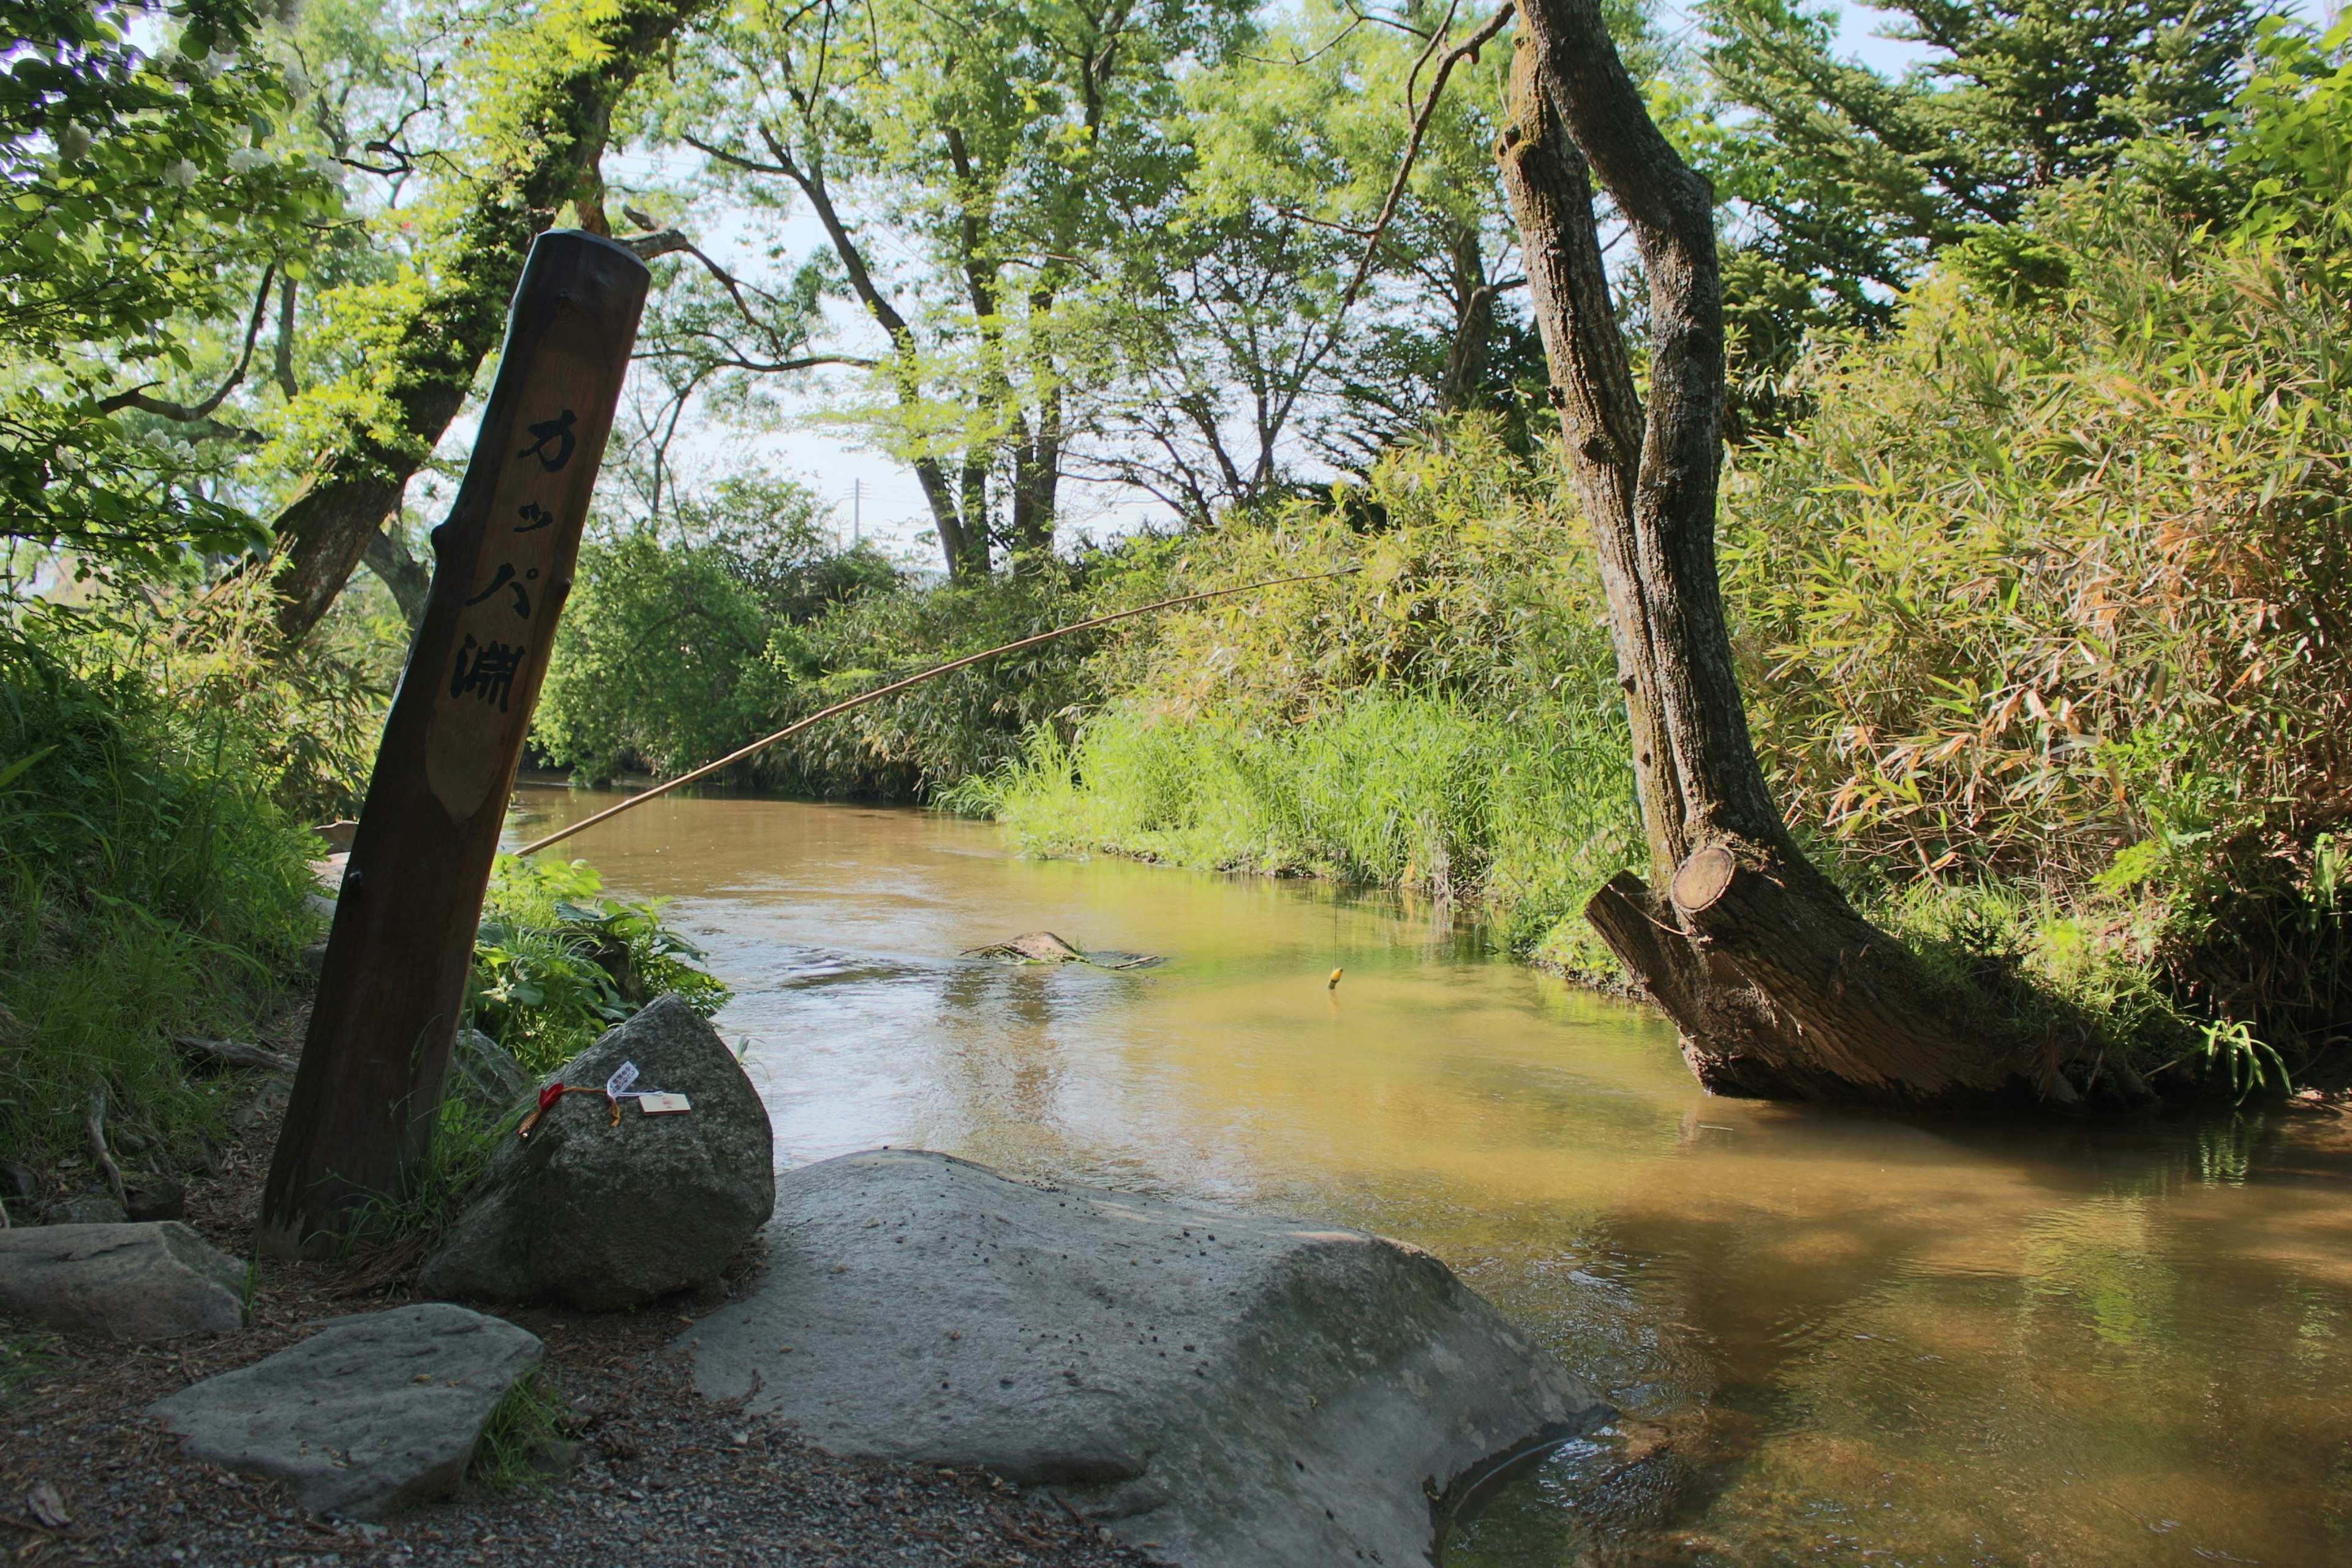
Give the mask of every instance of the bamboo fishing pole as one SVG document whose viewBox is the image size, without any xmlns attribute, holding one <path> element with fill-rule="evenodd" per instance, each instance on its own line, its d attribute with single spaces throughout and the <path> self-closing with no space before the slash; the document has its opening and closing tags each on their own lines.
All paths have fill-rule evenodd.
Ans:
<svg viewBox="0 0 2352 1568">
<path fill-rule="evenodd" d="M 527 857 L 551 847 L 593 826 L 723 769 L 831 718 L 910 688 L 921 682 L 993 658 L 1083 631 L 1164 609 L 1283 585 L 1327 580 L 1361 572 L 1362 566 L 1351 566 L 1330 572 L 1298 575 L 1190 595 L 1100 616 L 1016 640 L 933 667 L 887 685 L 834 704 L 705 765 L 632 796 L 521 847 L 515 853 Z"/>
</svg>

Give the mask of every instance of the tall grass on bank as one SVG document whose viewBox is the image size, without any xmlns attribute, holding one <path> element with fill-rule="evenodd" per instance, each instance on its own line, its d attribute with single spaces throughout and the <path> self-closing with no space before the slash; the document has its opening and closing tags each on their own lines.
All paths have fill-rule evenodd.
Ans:
<svg viewBox="0 0 2352 1568">
<path fill-rule="evenodd" d="M 1502 920 L 1506 940 L 1523 950 L 1542 942 L 1640 842 L 1617 736 L 1579 745 L 1573 729 L 1590 715 L 1556 708 L 1507 721 L 1476 712 L 1456 699 L 1370 689 L 1321 710 L 1292 728 L 1249 728 L 1224 715 L 1181 717 L 1120 706 L 1094 718 L 1070 745 L 1042 726 L 1018 764 L 947 792 L 940 805 L 998 817 L 1031 853 L 1063 855 L 1104 851 L 1192 867 L 1282 875 L 1311 875 L 1416 890 L 1444 900 L 1475 900 Z"/>
<path fill-rule="evenodd" d="M 1591 574 L 1565 513 L 1482 422 L 1385 458 L 1349 510 L 1296 505 L 1271 526 L 1246 525 L 1133 548 L 1122 574 L 1100 579 L 1097 602 L 1152 597 L 1354 563 L 1358 575 L 1240 597 L 1171 615 L 1101 649 L 1091 673 L 1117 695 L 1068 734 L 1040 725 L 1018 762 L 943 794 L 939 804 L 999 817 L 1030 850 L 1055 855 L 1102 850 L 1205 868 L 1318 875 L 1414 889 L 1477 906 L 1521 952 L 1555 942 L 1554 959 L 1589 969 L 1606 963 L 1570 919 L 1595 886 L 1642 853 L 1622 715 Z"/>
<path fill-rule="evenodd" d="M 79 646 L 69 634 L 35 641 L 21 628 L 0 628 L 0 1152 L 35 1162 L 79 1148 L 79 1126 L 92 1090 L 106 1089 L 117 1137 L 129 1152 L 182 1151 L 215 1115 L 205 1092 L 185 1079 L 168 1042 L 175 1033 L 249 1037 L 312 930 L 308 837 L 272 797 L 264 747 L 230 711 L 168 703 L 138 671 L 98 661 L 80 668 L 65 654 Z"/>
</svg>

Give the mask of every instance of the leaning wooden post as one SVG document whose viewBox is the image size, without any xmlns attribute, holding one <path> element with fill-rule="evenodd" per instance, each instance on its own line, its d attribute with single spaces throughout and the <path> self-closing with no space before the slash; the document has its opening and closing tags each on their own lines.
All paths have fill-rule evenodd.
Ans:
<svg viewBox="0 0 2352 1568">
<path fill-rule="evenodd" d="M 395 1197 L 430 1141 L 464 994 L 477 924 L 524 736 L 545 669 L 647 288 L 647 268 L 626 248 L 583 232 L 543 233 L 533 245 L 513 300 L 501 360 L 463 484 L 447 521 L 433 532 L 436 568 L 427 605 L 388 718 L 345 872 L 313 1014 L 262 1202 L 258 1245 L 278 1257 L 327 1249 L 371 1199 Z"/>
</svg>

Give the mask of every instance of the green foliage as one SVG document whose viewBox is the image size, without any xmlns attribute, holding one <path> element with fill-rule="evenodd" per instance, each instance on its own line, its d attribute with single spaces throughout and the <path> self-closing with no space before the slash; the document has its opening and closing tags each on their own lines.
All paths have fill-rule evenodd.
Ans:
<svg viewBox="0 0 2352 1568">
<path fill-rule="evenodd" d="M 715 1014 L 730 997 L 729 988 L 698 966 L 701 952 L 662 921 L 662 901 L 634 903 L 602 896 L 602 877 L 583 860 L 562 864 L 500 856 L 492 873 L 468 984 L 466 1022 L 494 1037 L 535 1075 L 558 1068 L 656 995 L 677 992 L 706 1017 Z"/>
<path fill-rule="evenodd" d="M 2164 961 L 2201 1007 L 2252 1016 L 2273 1042 L 2320 1041 L 2344 1017 L 2352 963 L 2340 892 L 2318 893 L 2316 838 L 2339 822 L 2352 705 L 2345 606 L 2352 583 L 2352 427 L 2346 420 L 2345 287 L 2332 261 L 2255 233 L 2221 243 L 2167 220 L 2128 186 L 2072 190 L 2036 221 L 2033 244 L 2058 261 L 2063 286 L 2026 290 L 1956 268 L 1916 289 L 1899 333 L 1822 373 L 1809 389 L 1819 411 L 1801 435 L 1745 454 L 1726 498 L 1727 593 L 1741 622 L 1757 742 L 1794 817 L 1821 824 L 1859 861 L 1959 880 L 2031 877 L 2054 887 L 2149 897 L 2169 910 Z"/>
<path fill-rule="evenodd" d="M 690 544 L 665 545 L 649 533 L 639 531 L 584 546 L 533 726 L 533 746 L 550 761 L 593 778 L 609 778 L 629 763 L 671 776 L 724 754 L 753 737 L 772 702 L 767 673 L 768 622 L 756 599 L 719 552 Z"/>
<path fill-rule="evenodd" d="M 2203 1028 L 2199 1065 L 2238 1104 L 2273 1082 L 2282 1094 L 2293 1089 L 2292 1077 L 2279 1051 L 2256 1037 L 2244 1021 L 2228 1020 L 2210 1023 Z"/>
<path fill-rule="evenodd" d="M 71 618 L 50 621 L 79 662 L 120 669 L 193 720 L 208 714 L 247 738 L 245 755 L 254 781 L 297 821 L 321 822 L 356 816 L 405 646 L 406 629 L 381 586 L 364 585 L 346 595 L 317 636 L 291 644 L 275 630 L 266 582 L 255 574 L 205 588 L 149 581 L 137 593 L 90 595 Z"/>
<path fill-rule="evenodd" d="M 341 207 L 333 187 L 278 135 L 293 107 L 281 73 L 257 47 L 259 21 L 244 0 L 196 0 L 169 8 L 138 0 L 93 6 L 62 0 L 5 0 L 0 17 L 14 43 L 0 85 L 0 539 L 67 545 L 87 556 L 157 566 L 188 549 L 244 549 L 260 537 L 248 514 L 196 479 L 219 468 L 239 437 L 208 417 L 218 403 L 194 410 L 155 395 L 163 384 L 192 369 L 211 322 L 238 315 L 264 269 L 296 275 Z M 179 409 L 167 431 L 156 410 Z"/>
<path fill-rule="evenodd" d="M 468 1478 L 494 1493 L 509 1494 L 548 1486 L 558 1472 L 548 1466 L 547 1458 L 562 1442 L 576 1417 L 562 1395 L 551 1373 L 542 1370 L 531 1373 L 514 1384 L 495 1405 L 485 1425 L 468 1467 Z"/>
<path fill-rule="evenodd" d="M 0 1151 L 36 1159 L 79 1147 L 80 1117 L 92 1089 L 107 1089 L 112 1123 L 160 1152 L 181 1151 L 215 1115 L 208 1092 L 188 1083 L 168 1042 L 175 1033 L 249 1037 L 315 925 L 307 907 L 310 841 L 271 798 L 255 758 L 260 745 L 233 712 L 177 706 L 129 669 L 97 660 L 80 667 L 68 657 L 91 647 L 58 636 L 37 645 L 15 629 L 0 631 Z"/>
<path fill-rule="evenodd" d="M 1742 429 L 1778 430 L 1803 408 L 1787 384 L 1810 337 L 1836 328 L 1882 331 L 1895 320 L 1897 299 L 1935 254 L 1976 234 L 2019 224 L 2037 194 L 2111 170 L 2135 145 L 2159 140 L 2179 158 L 2207 156 L 2240 79 L 2260 7 L 2249 0 L 1927 0 L 1892 5 L 1893 35 L 1927 47 L 1927 59 L 1898 81 L 1834 55 L 1837 12 L 1786 0 L 1713 0 L 1702 9 L 1711 39 L 1705 53 L 1716 118 L 1695 151 L 1738 221 L 1724 268 Z"/>
<path fill-rule="evenodd" d="M 2352 188 L 2352 20 L 2342 20 L 2320 37 L 2273 19 L 2259 29 L 2255 69 L 2239 101 L 2226 163 L 2249 194 L 2242 226 L 2265 239 L 2293 246 L 2315 260 L 2333 259 L 2338 279 L 2347 256 L 2352 253 L 2352 205 L 2343 195 Z"/>
<path fill-rule="evenodd" d="M 1641 854 L 1623 724 L 1594 582 L 1571 518 L 1506 447 L 1496 421 L 1469 418 L 1425 444 L 1391 452 L 1347 509 L 1296 503 L 1273 523 L 1232 522 L 1216 533 L 1139 549 L 1125 575 L 1104 574 L 1126 601 L 1359 563 L 1360 575 L 1243 595 L 1174 613 L 1096 657 L 1111 698 L 1069 740 L 1040 727 L 1019 763 L 950 794 L 944 804 L 999 815 L 1027 847 L 1047 854 L 1106 850 L 1218 868 L 1328 875 L 1481 902 L 1514 947 L 1532 950 L 1577 910 L 1594 887 Z M 1350 527 L 1349 516 L 1380 518 L 1376 532 Z M 1588 953 L 1554 952 L 1591 968 Z"/>
<path fill-rule="evenodd" d="M 718 758 L 818 710 L 931 666 L 1054 627 L 1086 613 L 1065 568 L 919 588 L 870 549 L 842 550 L 821 531 L 804 490 L 766 485 L 758 494 L 792 499 L 799 510 L 747 509 L 742 494 L 689 501 L 664 533 L 635 530 L 590 545 L 583 561 L 531 739 L 547 760 L 594 779 L 631 766 L 673 775 Z M 1018 754 L 1025 734 L 1095 689 L 1084 670 L 1088 641 L 1081 637 L 989 661 L 845 715 L 760 754 L 740 769 L 740 779 L 798 794 L 918 798 Z"/>
<path fill-rule="evenodd" d="M 739 478 L 678 505 L 665 529 L 630 528 L 585 545 L 532 730 L 532 742 L 549 761 L 593 778 L 607 778 L 629 765 L 672 776 L 720 756 L 780 726 L 771 720 L 790 702 L 789 689 L 813 668 L 806 639 L 793 629 L 847 600 L 898 588 L 898 573 L 871 549 L 840 550 L 825 532 L 814 498 L 796 484 Z"/>
<path fill-rule="evenodd" d="M 921 799 L 971 774 L 986 772 L 1020 752 L 1028 732 L 1041 723 L 1066 722 L 1072 709 L 1098 690 L 1086 663 L 1094 637 L 1082 634 L 1003 657 L 919 684 L 905 693 L 854 710 L 762 753 L 756 775 L 761 783 L 795 793 Z M 1072 586 L 1082 568 L 855 598 L 805 629 L 792 654 L 808 676 L 790 689 L 778 725 L 923 668 L 1085 618 L 1087 602 Z"/>
</svg>

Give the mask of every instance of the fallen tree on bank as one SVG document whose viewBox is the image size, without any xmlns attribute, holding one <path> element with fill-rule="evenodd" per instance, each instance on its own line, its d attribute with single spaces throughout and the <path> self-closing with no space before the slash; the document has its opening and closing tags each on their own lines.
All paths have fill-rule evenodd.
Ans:
<svg viewBox="0 0 2352 1568">
<path fill-rule="evenodd" d="M 1571 469 L 1592 529 L 1633 736 L 1636 783 L 1656 889 L 1626 872 L 1601 888 L 1585 912 L 1604 941 L 1681 1031 L 1685 1058 L 1704 1085 L 1721 1094 L 1910 1108 L 2144 1100 L 2146 1087 L 2088 1049 L 2091 1032 L 2054 1029 L 2025 1038 L 1994 1001 L 1936 976 L 1898 941 L 1865 920 L 1793 842 L 1751 745 L 1716 570 L 1715 529 L 1725 398 L 1724 331 L 1712 190 L 1659 132 L 1617 54 L 1596 0 L 1521 0 L 1510 115 L 1496 153 L 1518 227 Z M 1635 241 L 1649 290 L 1649 397 L 1645 407 L 1611 300 L 1594 206 L 1595 177 Z"/>
</svg>

